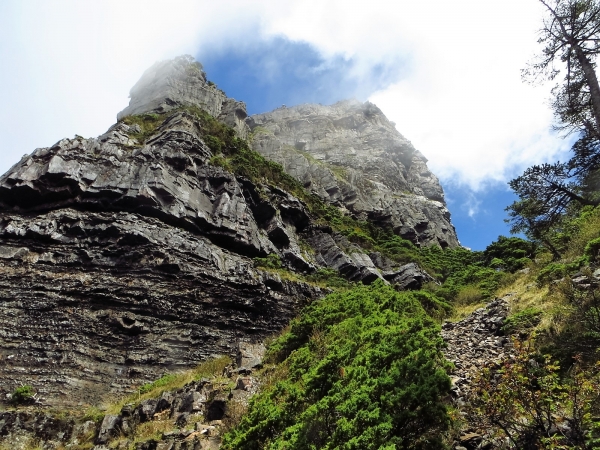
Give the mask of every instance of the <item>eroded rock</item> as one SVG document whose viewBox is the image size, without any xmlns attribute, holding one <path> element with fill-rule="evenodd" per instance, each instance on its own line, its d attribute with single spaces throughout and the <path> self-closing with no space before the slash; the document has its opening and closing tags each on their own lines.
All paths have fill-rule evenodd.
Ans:
<svg viewBox="0 0 600 450">
<path fill-rule="evenodd" d="M 252 147 L 265 156 L 283 165 L 286 170 L 313 192 L 329 202 L 343 207 L 358 217 L 393 229 L 395 233 L 419 245 L 439 245 L 444 248 L 459 245 L 438 179 L 428 170 L 425 157 L 406 139 L 374 104 L 348 100 L 329 106 L 306 104 L 288 108 L 282 107 L 271 112 L 248 117 L 247 122 L 252 132 Z"/>
</svg>

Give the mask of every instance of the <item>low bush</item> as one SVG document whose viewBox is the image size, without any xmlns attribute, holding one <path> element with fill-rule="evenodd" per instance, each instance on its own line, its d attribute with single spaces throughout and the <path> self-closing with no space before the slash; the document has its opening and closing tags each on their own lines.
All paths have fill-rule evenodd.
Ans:
<svg viewBox="0 0 600 450">
<path fill-rule="evenodd" d="M 261 257 L 256 257 L 253 259 L 255 267 L 273 270 L 281 269 L 283 266 L 280 257 L 276 254 L 269 254 L 268 256 L 263 258 Z"/>
<path fill-rule="evenodd" d="M 31 402 L 35 393 L 33 387 L 29 385 L 24 385 L 19 387 L 14 390 L 11 396 L 11 402 L 15 404 L 22 404 Z"/>
<path fill-rule="evenodd" d="M 553 281 L 561 279 L 578 271 L 580 268 L 586 261 L 585 257 L 581 257 L 572 262 L 566 263 L 552 262 L 539 270 L 537 277 L 537 284 L 542 285 L 547 284 Z"/>
<path fill-rule="evenodd" d="M 586 245 L 584 251 L 584 255 L 589 262 L 596 262 L 600 251 L 600 238 L 596 238 L 589 241 Z"/>
<path fill-rule="evenodd" d="M 531 307 L 512 315 L 507 318 L 502 328 L 503 331 L 509 334 L 513 334 L 517 333 L 522 334 L 527 334 L 536 326 L 540 323 L 543 313 L 538 307 Z"/>
<path fill-rule="evenodd" d="M 472 390 L 467 405 L 467 414 L 472 424 L 489 431 L 497 443 L 504 442 L 501 448 L 520 449 L 597 449 L 600 444 L 600 422 L 597 417 L 600 391 L 599 365 L 595 370 L 584 371 L 577 360 L 567 379 L 561 379 L 559 365 L 551 360 L 549 356 L 543 356 L 534 351 L 529 344 L 525 345 L 515 342 L 516 353 L 513 359 L 506 361 L 498 371 L 488 367 L 482 371 L 481 375 L 473 380 Z"/>
<path fill-rule="evenodd" d="M 177 380 L 177 375 L 173 374 L 165 374 L 160 378 L 151 383 L 145 384 L 139 388 L 139 393 L 144 394 L 149 392 L 157 388 L 168 386 L 172 383 Z"/>
<path fill-rule="evenodd" d="M 493 268 L 500 268 L 509 272 L 514 272 L 522 268 L 534 259 L 537 251 L 537 246 L 534 242 L 515 237 L 511 237 L 499 236 L 497 240 L 490 244 L 483 252 L 483 258 L 486 264 Z"/>
<path fill-rule="evenodd" d="M 306 280 L 313 283 L 326 286 L 330 288 L 349 288 L 352 284 L 346 279 L 340 276 L 339 272 L 333 269 L 325 268 L 321 268 L 314 273 L 306 276 Z"/>
<path fill-rule="evenodd" d="M 421 296 L 412 292 L 399 292 L 379 281 L 369 286 L 358 285 L 347 291 L 334 293 L 310 305 L 291 323 L 289 331 L 271 344 L 267 355 L 268 361 L 277 363 L 285 377 L 277 379 L 252 400 L 248 412 L 237 427 L 224 436 L 222 448 L 231 450 L 345 448 L 349 449 L 442 448 L 441 434 L 449 425 L 448 411 L 443 399 L 451 386 L 446 371 L 448 367 L 441 353 L 443 342 L 439 334 L 439 327 L 426 313 L 421 303 Z"/>
</svg>

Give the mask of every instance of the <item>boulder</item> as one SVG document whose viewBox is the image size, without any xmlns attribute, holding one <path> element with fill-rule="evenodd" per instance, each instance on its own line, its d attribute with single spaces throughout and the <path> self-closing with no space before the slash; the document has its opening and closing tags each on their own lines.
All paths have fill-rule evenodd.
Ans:
<svg viewBox="0 0 600 450">
<path fill-rule="evenodd" d="M 109 415 L 105 415 L 100 427 L 98 434 L 95 440 L 95 444 L 100 445 L 106 444 L 112 439 L 118 437 L 121 433 L 121 423 L 122 419 L 121 416 L 115 415 Z"/>
</svg>

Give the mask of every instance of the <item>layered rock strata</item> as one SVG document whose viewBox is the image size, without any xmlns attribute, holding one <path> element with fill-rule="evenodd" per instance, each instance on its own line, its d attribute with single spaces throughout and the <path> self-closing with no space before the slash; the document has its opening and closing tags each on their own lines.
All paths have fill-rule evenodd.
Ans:
<svg viewBox="0 0 600 450">
<path fill-rule="evenodd" d="M 393 229 L 394 233 L 419 245 L 438 245 L 444 248 L 459 245 L 444 199 L 444 194 L 437 177 L 428 170 L 425 157 L 406 140 L 375 104 L 348 100 L 329 106 L 309 104 L 287 108 L 283 107 L 269 113 L 254 115 L 246 120 L 252 131 L 252 147 L 265 156 L 283 165 L 287 171 L 320 197 L 349 211 L 358 218 Z"/>
<path fill-rule="evenodd" d="M 149 133 L 121 120 L 100 137 L 65 139 L 24 157 L 0 179 L 0 401 L 21 384 L 32 385 L 45 405 L 91 404 L 108 395 L 119 396 L 169 371 L 192 366 L 214 354 L 234 354 L 238 341 L 259 341 L 283 328 L 303 304 L 324 294 L 318 286 L 257 267 L 253 258 L 275 255 L 289 272 L 304 275 L 321 268 L 334 269 L 350 280 L 368 282 L 381 278 L 402 288 L 416 288 L 430 278 L 414 264 L 399 267 L 378 253 L 367 252 L 327 226 L 317 225 L 303 202 L 276 186 L 254 183 L 211 164 L 213 152 L 206 144 L 200 119 L 184 107 L 201 108 L 234 128 L 239 137 L 248 133 L 244 104 L 229 98 L 208 81 L 200 65 L 185 57 L 153 65 L 131 92 L 131 103 L 118 117 L 136 114 L 160 115 L 163 124 Z M 297 135 L 303 151 L 328 153 L 327 162 L 311 163 L 305 184 L 322 197 L 362 218 L 393 227 L 396 232 L 421 244 L 458 245 L 437 180 L 426 169 L 423 159 L 374 106 L 349 102 L 316 112 L 331 114 L 309 140 L 307 129 Z M 249 121 L 254 130 L 254 147 L 260 150 L 275 148 L 281 140 L 268 130 L 276 125 L 267 115 Z M 342 174 L 343 146 L 348 152 L 347 168 Z M 280 129 L 298 129 L 288 120 Z M 333 175 L 335 187 L 324 180 Z"/>
<path fill-rule="evenodd" d="M 305 283 L 282 280 L 279 275 L 254 268 L 252 257 L 275 253 L 298 253 L 294 260 L 307 266 L 294 242 L 268 237 L 275 215 L 282 230 L 293 236 L 309 223 L 302 204 L 284 192 L 272 193 L 272 201 L 263 197 L 260 212 L 252 199 L 260 197 L 254 185 L 208 163 L 211 153 L 201 139 L 197 124 L 186 112 L 176 113 L 143 145 L 133 139 L 127 125 L 120 123 L 100 138 L 62 140 L 53 147 L 35 150 L 0 179 L 0 359 L 1 390 L 8 394 L 21 384 L 31 384 L 47 403 L 93 403 L 107 394 L 120 394 L 167 371 L 190 366 L 214 354 L 231 354 L 239 338 L 261 340 L 284 327 L 302 304 L 321 295 L 320 288 Z"/>
<path fill-rule="evenodd" d="M 263 345 L 240 342 L 235 365 L 226 366 L 222 373 L 192 381 L 175 390 L 165 390 L 155 397 L 124 405 L 117 414 L 107 414 L 97 421 L 86 420 L 79 415 L 78 419 L 59 414 L 54 411 L 44 411 L 30 406 L 19 410 L 0 412 L 0 444 L 10 444 L 12 448 L 19 450 L 31 448 L 32 442 L 43 444 L 43 448 L 49 450 L 69 448 L 91 448 L 95 443 L 94 450 L 120 449 L 155 450 L 165 449 L 214 450 L 220 448 L 222 430 L 231 426 L 247 408 L 250 398 L 257 392 L 260 381 L 254 374 L 255 370 L 262 367 L 262 360 L 265 350 Z M 155 429 L 163 429 L 161 435 L 146 436 L 139 426 L 152 421 Z"/>
</svg>

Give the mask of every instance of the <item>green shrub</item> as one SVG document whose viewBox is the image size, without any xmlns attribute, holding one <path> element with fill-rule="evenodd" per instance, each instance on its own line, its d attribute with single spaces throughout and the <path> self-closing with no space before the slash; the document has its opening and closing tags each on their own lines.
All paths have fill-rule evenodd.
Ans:
<svg viewBox="0 0 600 450">
<path fill-rule="evenodd" d="M 540 270 L 537 277 L 537 282 L 540 286 L 562 278 L 577 272 L 586 261 L 586 257 L 581 257 L 570 263 L 560 263 L 552 262 Z"/>
<path fill-rule="evenodd" d="M 589 241 L 586 245 L 584 251 L 584 255 L 589 262 L 596 262 L 600 249 L 600 238 L 596 238 Z"/>
<path fill-rule="evenodd" d="M 499 236 L 497 241 L 490 244 L 483 252 L 483 259 L 486 264 L 493 268 L 499 267 L 510 272 L 514 272 L 522 268 L 535 257 L 537 250 L 537 246 L 534 242 L 515 237 L 511 237 Z"/>
<path fill-rule="evenodd" d="M 600 291 L 594 284 L 595 278 L 587 271 L 588 282 L 583 285 L 577 285 L 570 282 L 561 283 L 558 288 L 570 306 L 570 314 L 563 330 L 563 335 L 560 341 L 561 346 L 569 349 L 574 352 L 589 356 L 597 355 L 600 344 Z"/>
<path fill-rule="evenodd" d="M 339 272 L 333 269 L 325 268 L 321 268 L 314 273 L 306 276 L 307 281 L 315 283 L 324 285 L 331 288 L 348 288 L 352 285 L 348 280 L 340 276 Z"/>
<path fill-rule="evenodd" d="M 28 385 L 24 385 L 15 389 L 12 394 L 11 398 L 11 402 L 16 404 L 20 404 L 27 403 L 31 401 L 35 393 L 32 386 Z"/>
<path fill-rule="evenodd" d="M 274 270 L 283 268 L 280 257 L 276 254 L 269 254 L 266 258 L 257 257 L 253 259 L 255 267 L 256 267 Z"/>
<path fill-rule="evenodd" d="M 131 133 L 131 136 L 139 141 L 141 145 L 145 143 L 147 139 L 153 135 L 159 127 L 163 124 L 168 115 L 149 113 L 145 114 L 128 116 L 122 119 L 122 122 L 128 125 L 139 125 L 140 131 L 136 133 Z"/>
<path fill-rule="evenodd" d="M 449 393 L 450 384 L 446 371 L 448 367 L 441 353 L 443 342 L 439 334 L 439 328 L 426 313 L 421 303 L 423 296 L 412 292 L 398 292 L 380 281 L 368 286 L 358 285 L 350 290 L 332 294 L 310 305 L 291 323 L 289 331 L 271 344 L 266 358 L 285 368 L 286 377 L 275 382 L 251 400 L 248 413 L 237 427 L 223 437 L 223 448 L 231 450 L 345 448 L 349 449 L 442 448 L 441 434 L 449 425 L 447 407 L 442 398 Z"/>
<path fill-rule="evenodd" d="M 209 135 L 204 137 L 205 142 L 215 154 L 221 153 L 225 144 L 224 143 L 219 137 Z"/>
<path fill-rule="evenodd" d="M 428 292 L 421 290 L 423 291 L 414 291 L 412 294 L 415 299 L 418 300 L 423 307 L 431 317 L 441 320 L 449 315 L 453 310 L 452 306 L 441 297 L 432 292 Z"/>
<path fill-rule="evenodd" d="M 498 288 L 502 285 L 508 274 L 504 272 L 485 266 L 480 262 L 476 263 L 470 264 L 455 268 L 447 277 L 444 283 L 443 288 L 438 294 L 444 296 L 448 301 L 452 301 L 463 305 L 477 303 L 478 301 L 487 299 L 492 297 Z"/>
</svg>

